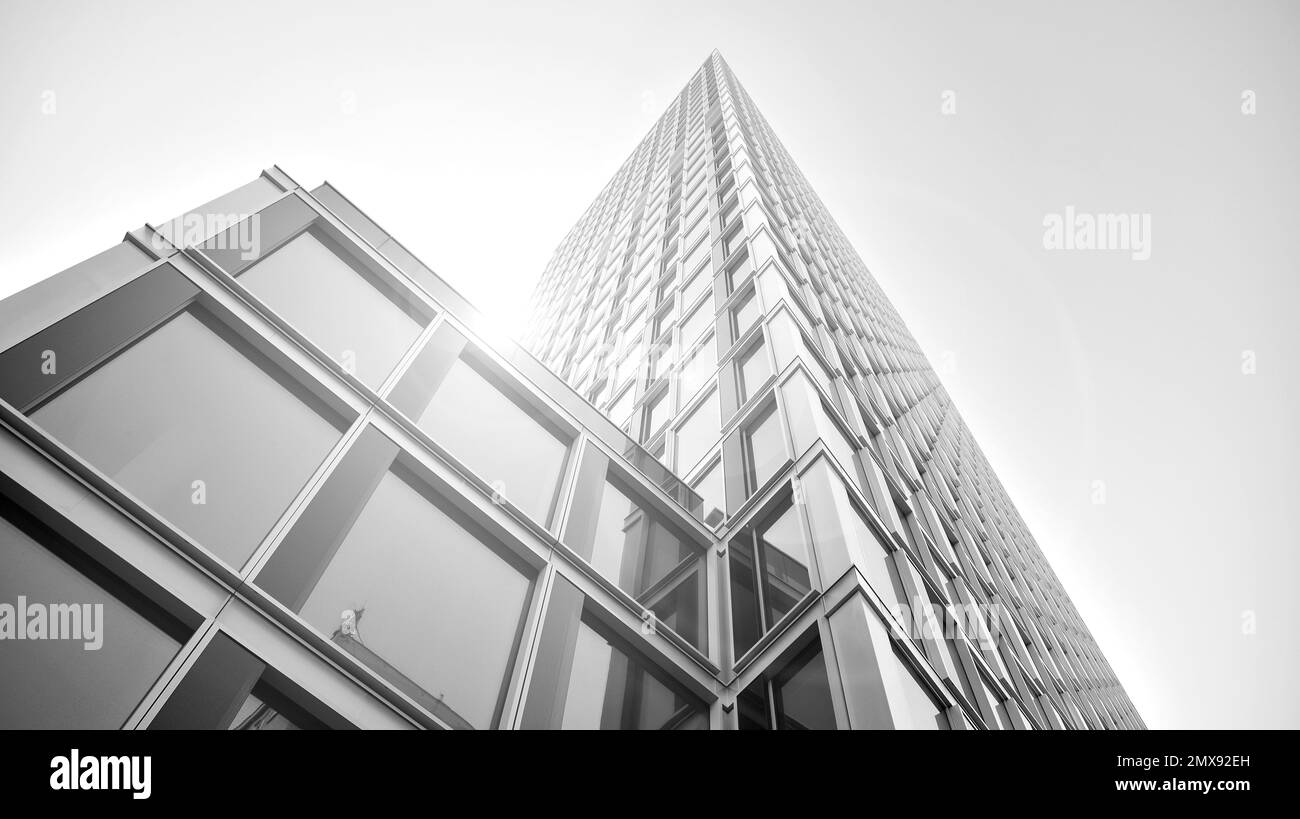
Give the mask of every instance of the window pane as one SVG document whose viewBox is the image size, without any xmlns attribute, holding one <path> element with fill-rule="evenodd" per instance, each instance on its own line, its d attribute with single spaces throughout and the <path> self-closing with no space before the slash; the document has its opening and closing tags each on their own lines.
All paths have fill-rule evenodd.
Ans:
<svg viewBox="0 0 1300 819">
<path fill-rule="evenodd" d="M 945 715 L 902 658 L 898 654 L 886 629 L 877 617 L 868 615 L 868 621 L 871 641 L 879 668 L 886 698 L 893 721 L 895 729 L 928 730 L 948 729 L 948 723 Z"/>
<path fill-rule="evenodd" d="M 0 506 L 0 589 L 0 723 L 2 729 L 119 729 L 178 650 L 179 642 L 93 580 L 52 553 L 39 542 L 9 519 L 10 509 Z M 64 622 L 69 623 L 68 639 L 15 639 L 18 628 L 32 636 L 38 615 L 43 633 L 62 632 Z M 51 623 L 57 614 L 59 624 L 51 630 Z"/>
<path fill-rule="evenodd" d="M 712 286 L 713 277 L 710 269 L 706 267 L 698 272 L 695 276 L 688 281 L 683 291 L 683 304 L 688 307 L 693 305 Z M 690 268 L 684 268 L 684 273 L 689 276 L 694 270 Z"/>
<path fill-rule="evenodd" d="M 721 516 L 725 516 L 726 507 L 725 498 L 725 486 L 720 462 L 707 470 L 707 472 L 697 480 L 692 489 L 703 501 L 703 511 L 705 523 L 709 525 L 714 525 L 721 520 Z M 712 511 L 717 509 L 717 515 Z"/>
<path fill-rule="evenodd" d="M 561 727 L 565 729 L 708 729 L 707 717 L 698 701 L 650 673 L 645 666 L 608 641 L 584 621 L 579 626 Z"/>
<path fill-rule="evenodd" d="M 758 531 L 758 543 L 761 550 L 761 564 L 767 628 L 771 628 L 803 598 L 811 589 L 807 552 L 801 524 L 794 507 L 790 506 L 778 519 Z"/>
<path fill-rule="evenodd" d="M 717 363 L 714 342 L 711 338 L 695 350 L 684 364 L 680 372 L 680 392 L 682 399 L 686 400 L 695 394 L 704 383 L 710 379 L 715 372 Z"/>
<path fill-rule="evenodd" d="M 834 730 L 836 726 L 834 711 L 824 657 L 819 643 L 814 643 L 786 667 L 774 681 L 778 724 L 781 729 Z"/>
<path fill-rule="evenodd" d="M 417 422 L 420 427 L 510 501 L 539 522 L 547 524 L 567 453 L 567 444 L 537 421 L 462 358 L 455 362 Z"/>
<path fill-rule="evenodd" d="M 455 727 L 492 727 L 530 591 L 531 580 L 400 475 L 387 471 L 360 512 L 299 611 L 303 618 L 385 679 Z"/>
<path fill-rule="evenodd" d="M 786 448 L 778 414 L 774 405 L 763 413 L 759 420 L 751 426 L 747 435 L 747 453 L 749 464 L 750 492 L 754 491 L 765 483 L 781 466 L 787 459 Z"/>
<path fill-rule="evenodd" d="M 758 590 L 758 569 L 752 545 L 748 538 L 742 537 L 733 541 L 728 551 L 730 556 L 731 598 L 734 652 L 737 658 L 752 647 L 764 633 Z"/>
<path fill-rule="evenodd" d="M 684 561 L 698 557 L 699 553 L 693 546 L 676 535 L 651 513 L 640 506 L 614 484 L 606 480 L 601 502 L 592 560 L 593 567 L 634 597 L 639 597 Z"/>
<path fill-rule="evenodd" d="M 682 326 L 681 340 L 683 345 L 688 347 L 696 341 L 713 323 L 714 314 L 711 303 L 706 303 L 691 313 Z"/>
<path fill-rule="evenodd" d="M 240 283 L 371 388 L 378 388 L 419 334 L 424 324 L 393 300 L 399 295 L 375 277 L 350 265 L 311 232 L 301 234 L 239 276 Z"/>
<path fill-rule="evenodd" d="M 33 413 L 33 420 L 154 510 L 233 566 L 241 566 L 339 438 L 342 421 L 313 397 L 275 372 L 271 363 L 200 308 L 192 308 L 164 324 Z"/>
<path fill-rule="evenodd" d="M 736 339 L 742 337 L 746 331 L 756 323 L 760 317 L 759 304 L 754 292 L 751 290 L 733 310 Z"/>
<path fill-rule="evenodd" d="M 615 424 L 621 427 L 625 425 L 629 419 L 632 413 L 632 406 L 635 395 L 635 388 L 628 388 L 622 393 L 610 407 L 608 411 L 608 416 Z"/>
<path fill-rule="evenodd" d="M 765 348 L 762 344 L 758 344 L 740 357 L 739 362 L 740 393 L 742 401 L 749 400 L 763 384 L 771 374 L 771 370 Z"/>
<path fill-rule="evenodd" d="M 687 475 L 718 439 L 720 430 L 720 410 L 718 393 L 714 391 L 696 408 L 677 431 L 677 452 L 676 459 L 678 475 Z"/>
<path fill-rule="evenodd" d="M 655 435 L 668 421 L 672 415 L 670 395 L 670 390 L 664 390 L 646 405 L 642 441 L 647 441 Z"/>
</svg>

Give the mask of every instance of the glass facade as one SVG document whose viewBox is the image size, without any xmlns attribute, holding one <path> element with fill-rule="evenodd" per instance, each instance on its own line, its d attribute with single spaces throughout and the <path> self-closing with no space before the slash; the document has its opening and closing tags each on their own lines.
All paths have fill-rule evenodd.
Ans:
<svg viewBox="0 0 1300 819">
<path fill-rule="evenodd" d="M 29 414 L 32 420 L 212 552 L 236 567 L 242 565 L 341 436 L 344 422 L 202 308 L 194 307 L 172 318 Z"/>
<path fill-rule="evenodd" d="M 1142 724 L 912 337 L 719 54 L 700 67 L 560 246 L 540 279 L 526 346 L 483 337 L 481 314 L 331 185 L 306 190 L 276 167 L 232 195 L 262 222 L 262 249 L 246 257 L 210 237 L 175 252 L 146 225 L 125 241 L 135 268 L 77 266 L 48 289 L 47 324 L 0 352 L 0 637 L 33 625 L 32 604 L 100 604 L 111 627 L 95 652 L 73 639 L 0 641 L 0 727 L 99 727 L 267 730 L 361 727 L 448 729 L 746 729 L 1138 727 Z M 944 635 L 917 632 L 915 613 L 971 612 Z"/>
<path fill-rule="evenodd" d="M 334 242 L 309 231 L 299 235 L 262 261 L 241 273 L 239 282 L 303 332 L 320 347 L 370 387 L 376 390 L 423 329 L 424 323 L 412 306 L 400 304 L 395 290 L 356 263 L 351 265 L 329 246 Z"/>
<path fill-rule="evenodd" d="M 8 502 L 0 503 L 0 621 L 0 655 L 4 659 L 0 682 L 0 725 L 13 729 L 120 728 L 180 648 L 176 627 L 160 626 L 158 615 L 151 620 L 94 579 L 47 548 L 55 539 Z M 111 588 L 122 585 L 108 578 Z"/>
</svg>

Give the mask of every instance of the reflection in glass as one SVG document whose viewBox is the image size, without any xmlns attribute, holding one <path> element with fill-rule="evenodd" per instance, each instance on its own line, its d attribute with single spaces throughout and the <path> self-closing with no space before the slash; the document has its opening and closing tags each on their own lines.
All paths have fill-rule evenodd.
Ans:
<svg viewBox="0 0 1300 819">
<path fill-rule="evenodd" d="M 606 480 L 598 516 L 591 565 L 656 615 L 656 619 L 703 650 L 705 622 L 701 565 L 703 556 L 694 545 L 679 535 L 656 513 L 640 505 L 614 483 Z"/>
<path fill-rule="evenodd" d="M 412 309 L 401 304 L 396 290 L 365 269 L 350 264 L 329 246 L 334 243 L 311 232 L 304 232 L 241 274 L 238 281 L 367 385 L 376 390 L 422 330 L 424 323 Z"/>
<path fill-rule="evenodd" d="M 754 396 L 756 392 L 771 375 L 771 367 L 768 360 L 766 349 L 763 344 L 758 344 L 739 357 L 738 362 L 739 385 L 740 397 L 743 402 Z"/>
<path fill-rule="evenodd" d="M 680 370 L 680 394 L 684 402 L 697 392 L 701 386 L 707 382 L 716 370 L 715 344 L 712 337 L 690 354 Z"/>
<path fill-rule="evenodd" d="M 34 421 L 158 513 L 233 566 L 241 566 L 339 438 L 342 421 L 319 401 L 277 372 L 269 362 L 208 313 L 196 307 L 176 316 L 32 413 Z"/>
<path fill-rule="evenodd" d="M 707 716 L 701 703 L 649 669 L 649 667 L 600 634 L 584 619 L 579 626 L 561 725 L 562 729 L 704 730 L 708 728 Z"/>
<path fill-rule="evenodd" d="M 718 393 L 714 391 L 694 410 L 678 429 L 676 439 L 677 474 L 682 475 L 688 474 L 692 469 L 718 439 L 721 425 Z"/>
<path fill-rule="evenodd" d="M 681 329 L 681 340 L 683 345 L 690 346 L 712 325 L 714 316 L 711 303 L 705 303 L 688 316 Z"/>
<path fill-rule="evenodd" d="M 761 413 L 758 419 L 749 428 L 745 436 L 747 466 L 749 489 L 751 493 L 766 483 L 788 459 L 779 417 L 774 404 Z"/>
<path fill-rule="evenodd" d="M 324 726 L 287 702 L 274 691 L 264 684 L 259 683 L 240 706 L 235 716 L 227 727 L 228 730 L 247 731 L 320 729 Z"/>
<path fill-rule="evenodd" d="M 493 726 L 531 585 L 522 571 L 486 545 L 405 478 L 388 471 L 379 482 L 301 608 L 302 617 L 408 695 L 456 727 L 487 728 Z"/>
<path fill-rule="evenodd" d="M 650 399 L 645 408 L 645 418 L 642 438 L 642 442 L 648 441 L 657 434 L 672 416 L 671 402 L 670 398 L 671 392 L 665 389 L 657 397 Z"/>
<path fill-rule="evenodd" d="M 739 696 L 737 702 L 738 727 L 742 730 L 835 730 L 837 726 L 825 662 L 819 640 L 814 640 L 788 663 L 773 672 L 769 672 L 749 685 Z"/>
<path fill-rule="evenodd" d="M 542 524 L 547 524 L 567 453 L 567 444 L 543 425 L 463 358 L 458 358 L 417 421 L 419 427 L 511 502 Z"/>
<path fill-rule="evenodd" d="M 774 626 L 812 590 L 803 527 L 792 504 L 752 533 L 743 534 L 732 542 L 730 550 L 733 627 L 735 652 L 738 657 L 753 646 L 763 634 Z"/>
<path fill-rule="evenodd" d="M 738 341 L 749 328 L 757 322 L 761 315 L 758 300 L 753 289 L 732 309 L 735 337 Z"/>
<path fill-rule="evenodd" d="M 708 525 L 713 526 L 720 522 L 726 513 L 725 486 L 720 459 L 712 466 L 698 479 L 692 487 L 693 491 L 700 496 L 703 502 L 703 510 L 704 522 Z"/>
<path fill-rule="evenodd" d="M 0 729 L 118 729 L 179 650 L 179 641 L 86 575 L 58 557 L 17 524 L 24 516 L 0 499 L 0 621 Z M 30 639 L 38 626 L 47 635 L 55 616 L 60 634 L 66 622 L 69 636 L 79 632 L 84 639 Z M 17 639 L 20 629 L 29 639 Z"/>
<path fill-rule="evenodd" d="M 949 726 L 944 710 L 936 703 L 931 695 L 911 670 L 907 661 L 903 659 L 884 625 L 878 617 L 868 613 L 867 621 L 872 645 L 889 709 L 895 729 L 930 730 L 947 730 Z"/>
<path fill-rule="evenodd" d="M 835 730 L 836 724 L 825 660 L 819 643 L 814 643 L 782 670 L 773 681 L 773 689 L 778 728 L 782 730 Z"/>
</svg>

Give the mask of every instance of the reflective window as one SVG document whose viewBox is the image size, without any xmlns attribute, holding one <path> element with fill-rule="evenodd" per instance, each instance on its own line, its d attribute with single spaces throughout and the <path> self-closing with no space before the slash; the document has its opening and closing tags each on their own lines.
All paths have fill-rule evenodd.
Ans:
<svg viewBox="0 0 1300 819">
<path fill-rule="evenodd" d="M 453 727 L 491 728 L 496 722 L 531 589 L 531 572 L 399 462 L 392 463 L 397 447 L 371 429 L 356 444 L 258 576 L 257 583 L 342 648 Z"/>
<path fill-rule="evenodd" d="M 895 646 L 882 622 L 876 616 L 868 616 L 871 643 L 874 650 L 886 698 L 895 729 L 926 730 L 947 730 L 949 725 L 943 710 L 911 670 L 910 665 L 899 653 L 899 648 Z"/>
<path fill-rule="evenodd" d="M 228 730 L 248 731 L 253 730 L 301 730 L 305 727 L 316 727 L 302 725 L 288 714 L 270 703 L 272 692 L 255 688 L 244 701 L 228 726 Z"/>
<path fill-rule="evenodd" d="M 360 266 L 350 264 L 330 246 L 333 242 L 310 231 L 301 234 L 240 275 L 239 282 L 368 386 L 377 389 L 421 331 L 425 323 L 411 307 L 402 305 L 400 292 Z"/>
<path fill-rule="evenodd" d="M 742 655 L 811 591 L 810 563 L 803 526 L 793 505 L 789 505 L 759 526 L 732 541 L 730 551 L 731 589 L 734 645 L 737 656 Z"/>
<path fill-rule="evenodd" d="M 584 618 L 579 627 L 561 726 L 565 729 L 589 729 L 708 730 L 708 720 L 703 704 L 657 673 L 651 671 L 651 666 L 633 657 L 631 653 L 603 636 Z"/>
<path fill-rule="evenodd" d="M 737 358 L 737 367 L 739 382 L 739 394 L 742 402 L 750 399 L 771 375 L 771 369 L 764 344 L 757 344 Z"/>
<path fill-rule="evenodd" d="M 464 358 L 458 358 L 417 420 L 417 425 L 504 497 L 542 524 L 548 522 L 568 450 L 567 443 L 533 417 L 538 413 L 526 410 Z"/>
<path fill-rule="evenodd" d="M 725 485 L 721 463 L 719 460 L 705 472 L 695 483 L 692 488 L 694 492 L 700 496 L 703 502 L 704 523 L 713 527 L 725 517 L 726 506 L 725 495 Z"/>
<path fill-rule="evenodd" d="M 713 277 L 710 268 L 706 267 L 695 274 L 693 278 L 689 279 L 683 291 L 683 305 L 690 306 L 696 303 L 712 286 Z M 688 268 L 684 271 L 688 275 L 696 271 Z"/>
<path fill-rule="evenodd" d="M 613 422 L 621 427 L 625 426 L 632 414 L 632 407 L 636 389 L 629 387 L 623 391 L 609 408 L 607 414 Z"/>
<path fill-rule="evenodd" d="M 691 413 L 678 429 L 676 435 L 676 452 L 677 474 L 686 475 L 709 450 L 718 439 L 720 431 L 720 409 L 718 392 L 714 390 Z"/>
<path fill-rule="evenodd" d="M 738 726 L 742 730 L 835 730 L 837 726 L 825 661 L 819 640 L 815 640 L 793 659 L 773 672 L 769 672 L 746 688 L 737 699 Z"/>
<path fill-rule="evenodd" d="M 32 413 L 33 420 L 166 519 L 233 566 L 242 565 L 340 437 L 344 422 L 313 396 L 278 372 L 269 361 L 207 312 L 196 306 L 173 318 Z"/>
<path fill-rule="evenodd" d="M 636 501 L 618 485 L 607 479 L 603 490 L 591 563 L 594 568 L 654 613 L 657 619 L 699 648 L 703 648 L 705 620 L 702 574 L 702 552 L 678 533 L 659 515 Z"/>
<path fill-rule="evenodd" d="M 0 499 L 0 729 L 119 729 L 180 648 L 181 632 L 169 623 L 167 630 L 126 603 L 135 596 L 99 568 L 76 561 L 87 570 L 85 574 L 44 546 L 45 542 L 73 561 L 77 557 L 4 499 Z"/>
<path fill-rule="evenodd" d="M 788 459 L 784 437 L 775 402 L 770 407 L 761 412 L 758 417 L 748 428 L 744 436 L 748 488 L 751 493 L 766 483 Z"/>
<path fill-rule="evenodd" d="M 711 303 L 706 302 L 689 315 L 682 326 L 681 339 L 683 345 L 690 346 L 713 325 L 714 314 Z"/>
<path fill-rule="evenodd" d="M 713 375 L 717 368 L 714 340 L 710 338 L 695 350 L 684 363 L 680 371 L 680 393 L 684 401 L 694 395 L 705 382 Z"/>
<path fill-rule="evenodd" d="M 761 315 L 759 304 L 755 291 L 751 289 L 732 310 L 733 325 L 736 340 L 741 338 L 749 328 L 757 322 Z"/>
<path fill-rule="evenodd" d="M 277 690 L 264 677 L 267 665 L 222 631 L 217 631 L 202 649 L 198 658 L 185 672 L 179 684 L 168 694 L 162 707 L 149 722 L 149 730 L 280 730 L 321 729 L 327 727 L 322 721 Z"/>
<path fill-rule="evenodd" d="M 644 413 L 644 424 L 642 432 L 642 442 L 647 441 L 657 434 L 672 416 L 671 391 L 664 389 L 657 396 L 650 399 L 645 406 Z"/>
</svg>

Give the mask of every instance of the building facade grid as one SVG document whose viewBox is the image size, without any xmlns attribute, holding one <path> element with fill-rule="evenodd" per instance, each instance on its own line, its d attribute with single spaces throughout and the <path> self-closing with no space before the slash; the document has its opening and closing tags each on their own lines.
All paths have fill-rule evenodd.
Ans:
<svg viewBox="0 0 1300 819">
<path fill-rule="evenodd" d="M 308 192 L 278 168 L 175 221 L 130 232 L 121 244 L 0 304 L 0 540 L 4 596 L 103 601 L 111 615 L 102 652 L 71 652 L 61 641 L 6 641 L 1 721 L 6 727 L 841 728 L 1136 728 L 1142 723 L 913 339 L 720 56 L 712 54 L 557 250 L 540 283 L 528 351 L 495 336 L 472 306 L 328 183 Z"/>
</svg>

